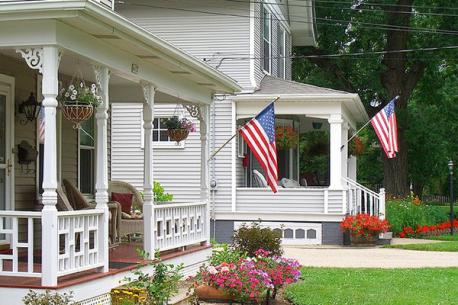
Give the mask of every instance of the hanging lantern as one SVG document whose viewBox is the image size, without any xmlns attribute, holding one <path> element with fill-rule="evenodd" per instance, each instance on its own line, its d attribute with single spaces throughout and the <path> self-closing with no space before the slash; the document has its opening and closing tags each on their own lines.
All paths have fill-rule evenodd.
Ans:
<svg viewBox="0 0 458 305">
<path fill-rule="evenodd" d="M 37 101 L 35 97 L 32 92 L 27 100 L 22 102 L 19 106 L 19 113 L 23 113 L 25 115 L 25 119 L 21 120 L 20 119 L 20 123 L 24 125 L 28 123 L 27 122 L 36 120 L 41 109 L 41 104 L 37 102 Z"/>
</svg>

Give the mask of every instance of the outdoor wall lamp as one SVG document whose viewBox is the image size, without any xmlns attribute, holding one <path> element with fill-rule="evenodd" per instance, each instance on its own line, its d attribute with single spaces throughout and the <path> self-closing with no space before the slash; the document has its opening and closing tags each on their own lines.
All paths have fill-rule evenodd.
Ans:
<svg viewBox="0 0 458 305">
<path fill-rule="evenodd" d="M 23 125 L 27 124 L 29 121 L 31 122 L 37 119 L 39 113 L 41 109 L 41 104 L 37 102 L 37 101 L 35 97 L 32 92 L 27 100 L 22 102 L 19 106 L 19 113 L 23 113 L 25 115 L 25 119 L 20 120 L 20 123 Z"/>
</svg>

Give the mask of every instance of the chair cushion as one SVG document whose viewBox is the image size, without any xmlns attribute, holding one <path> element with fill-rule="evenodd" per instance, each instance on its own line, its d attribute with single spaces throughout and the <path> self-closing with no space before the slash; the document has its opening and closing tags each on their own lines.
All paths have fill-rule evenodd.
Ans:
<svg viewBox="0 0 458 305">
<path fill-rule="evenodd" d="M 300 186 L 300 185 L 297 181 L 290 179 L 286 178 L 282 178 L 279 184 L 285 188 L 299 188 Z"/>
<path fill-rule="evenodd" d="M 118 202 L 120 203 L 122 212 L 129 214 L 131 214 L 132 206 L 133 200 L 132 202 L 133 194 L 129 193 L 118 193 L 114 192 L 112 193 L 111 194 L 111 200 L 114 201 Z"/>
</svg>

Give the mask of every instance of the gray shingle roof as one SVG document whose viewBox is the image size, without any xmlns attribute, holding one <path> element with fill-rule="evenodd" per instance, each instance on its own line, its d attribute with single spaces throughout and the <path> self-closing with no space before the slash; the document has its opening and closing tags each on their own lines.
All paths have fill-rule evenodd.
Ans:
<svg viewBox="0 0 458 305">
<path fill-rule="evenodd" d="M 350 94 L 350 93 L 342 91 L 330 89 L 297 82 L 283 79 L 266 75 L 261 81 L 259 89 L 253 94 L 270 94 L 274 95 L 291 94 L 315 95 L 316 94 L 326 95 L 341 94 Z"/>
</svg>

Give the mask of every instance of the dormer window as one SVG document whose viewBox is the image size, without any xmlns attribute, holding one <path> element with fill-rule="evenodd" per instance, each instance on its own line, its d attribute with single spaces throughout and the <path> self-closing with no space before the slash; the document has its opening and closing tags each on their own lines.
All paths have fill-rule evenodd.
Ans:
<svg viewBox="0 0 458 305">
<path fill-rule="evenodd" d="M 264 71 L 269 74 L 271 73 L 271 68 L 272 64 L 271 57 L 272 49 L 271 45 L 272 29 L 272 21 L 271 14 L 265 6 L 262 6 L 263 26 L 263 45 L 263 60 L 262 62 Z"/>
</svg>

